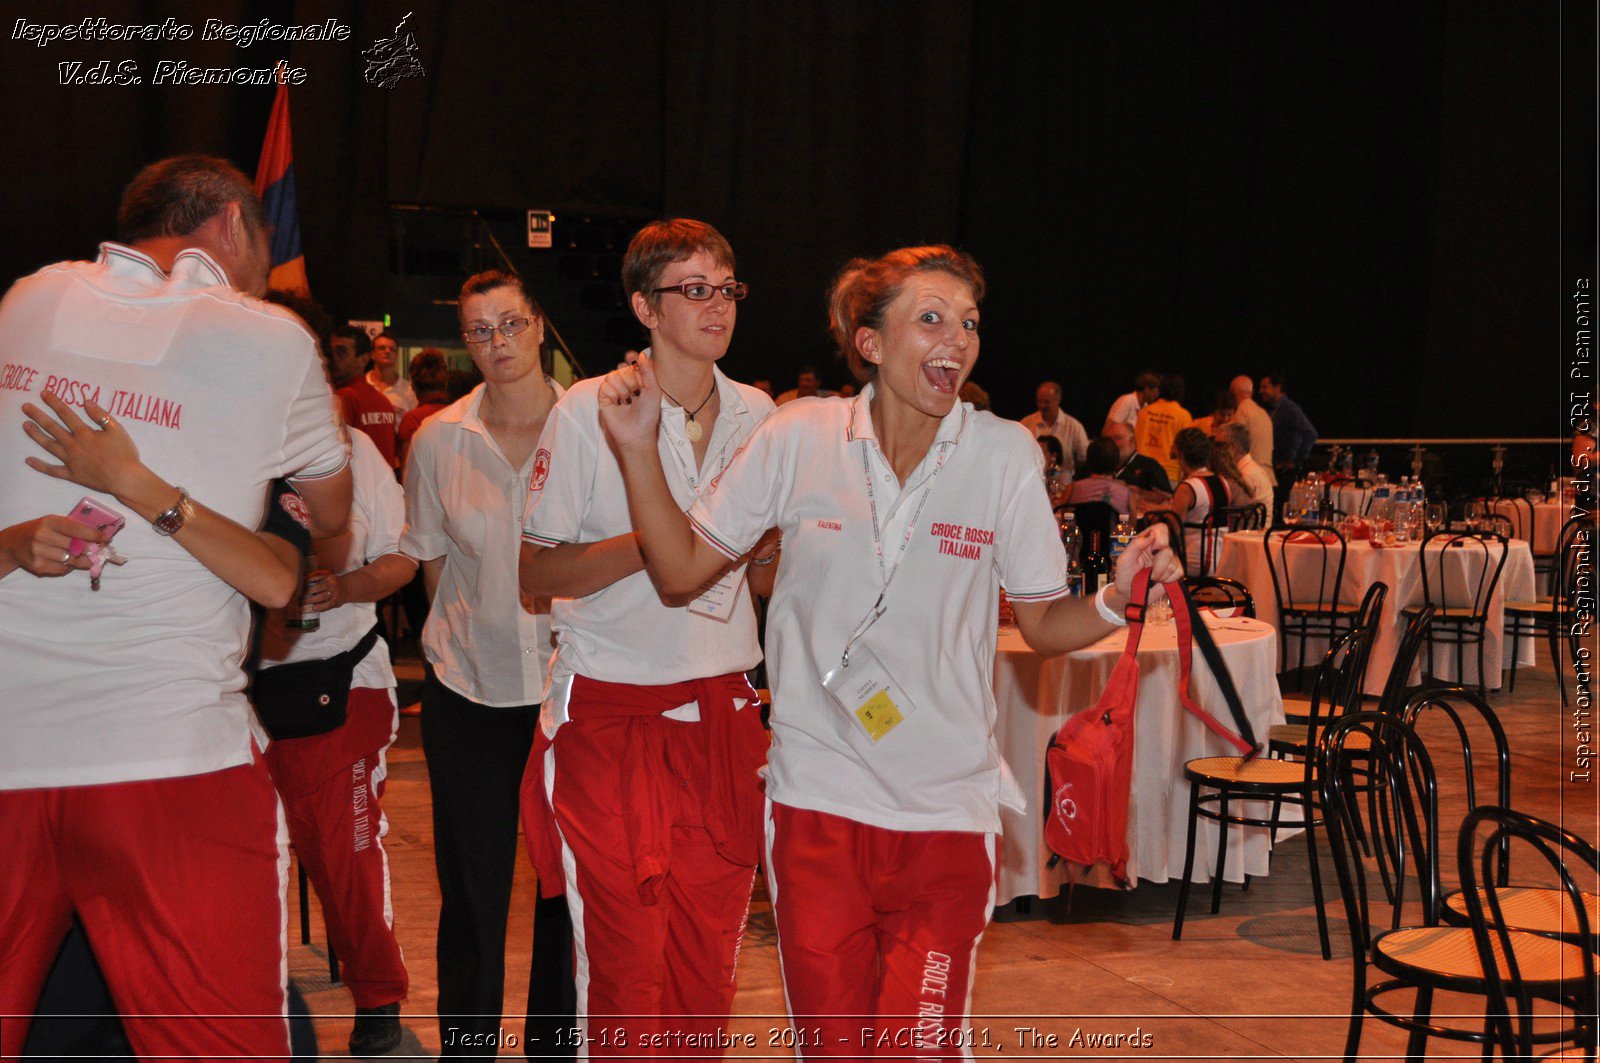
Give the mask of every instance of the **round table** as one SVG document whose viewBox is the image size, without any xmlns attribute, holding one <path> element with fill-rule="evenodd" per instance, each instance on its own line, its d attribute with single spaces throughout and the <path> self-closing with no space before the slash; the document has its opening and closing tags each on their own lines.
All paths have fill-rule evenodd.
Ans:
<svg viewBox="0 0 1600 1063">
<path fill-rule="evenodd" d="M 1514 536 L 1518 539 L 1529 543 L 1536 554 L 1549 555 L 1555 552 L 1561 527 L 1572 512 L 1571 507 L 1558 501 L 1546 501 L 1535 504 L 1511 499 L 1503 499 L 1495 504 L 1496 511 L 1509 517 L 1512 522 Z M 1530 509 L 1532 517 L 1532 527 L 1528 528 Z"/>
<path fill-rule="evenodd" d="M 1423 603 L 1420 541 L 1380 548 L 1364 540 L 1349 543 L 1339 601 L 1358 605 L 1373 582 L 1382 580 L 1389 588 L 1368 663 L 1364 692 L 1375 695 L 1382 693 L 1406 624 L 1402 609 Z M 1514 539 L 1508 542 L 1509 554 L 1489 606 L 1483 661 L 1491 689 L 1499 687 L 1503 659 L 1504 601 L 1531 601 L 1536 596 L 1532 552 L 1526 541 Z M 1257 617 L 1276 626 L 1278 619 L 1276 598 L 1263 547 L 1263 532 L 1234 532 L 1225 536 L 1214 573 L 1242 582 L 1254 597 Z M 1315 582 L 1321 555 L 1318 545 L 1289 545 L 1290 580 Z M 1455 655 L 1452 647 L 1439 647 L 1436 652 L 1439 678 L 1455 681 Z M 1319 662 L 1327 648 L 1326 640 L 1308 639 L 1305 658 L 1308 666 Z M 1518 666 L 1533 666 L 1536 639 L 1524 638 L 1519 647 Z M 1477 684 L 1476 651 L 1469 648 L 1464 661 L 1465 683 Z M 1300 660 L 1297 640 L 1287 647 L 1291 668 Z M 1416 682 L 1428 651 L 1424 646 L 1409 682 Z M 1305 557 L 1306 570 L 1302 575 L 1294 566 L 1297 555 Z"/>
<path fill-rule="evenodd" d="M 999 749 L 1029 802 L 1025 813 L 1002 809 L 1002 858 L 996 904 L 1006 904 L 1020 896 L 1054 897 L 1066 879 L 1065 863 L 1046 868 L 1051 853 L 1043 842 L 1045 753 L 1051 739 L 1070 715 L 1091 707 L 1103 691 L 1126 644 L 1126 631 L 1115 632 L 1084 650 L 1046 660 L 1028 648 L 1014 627 L 1000 630 L 994 687 L 998 707 L 996 734 Z M 1139 645 L 1140 683 L 1136 713 L 1129 829 L 1129 878 L 1162 882 L 1181 877 L 1186 839 L 1188 787 L 1183 778 L 1183 764 L 1198 757 L 1231 754 L 1235 751 L 1180 705 L 1177 694 L 1179 666 L 1174 625 L 1147 625 Z M 1242 618 L 1208 620 L 1259 741 L 1265 743 L 1268 727 L 1285 719 L 1276 679 L 1277 655 L 1276 632 L 1269 624 Z M 1225 874 L 1231 882 L 1268 873 L 1268 847 L 1265 829 L 1233 830 Z M 1231 729 L 1233 725 L 1227 704 L 1197 649 L 1190 687 L 1197 703 Z M 1214 824 L 1201 820 L 1193 881 L 1209 882 L 1215 851 Z"/>
</svg>

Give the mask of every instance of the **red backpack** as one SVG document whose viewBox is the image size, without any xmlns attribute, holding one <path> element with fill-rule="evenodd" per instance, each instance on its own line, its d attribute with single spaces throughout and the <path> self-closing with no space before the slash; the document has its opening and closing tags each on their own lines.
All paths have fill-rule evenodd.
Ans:
<svg viewBox="0 0 1600 1063">
<path fill-rule="evenodd" d="M 1058 730 L 1046 753 L 1046 790 L 1050 806 L 1045 822 L 1045 841 L 1056 857 L 1077 866 L 1075 878 L 1094 878 L 1087 872 L 1101 866 L 1121 888 L 1131 888 L 1126 874 L 1133 743 L 1133 715 L 1139 680 L 1137 657 L 1149 587 L 1148 569 L 1136 574 L 1129 605 L 1126 647 L 1100 700 L 1090 709 L 1075 714 Z M 1180 582 L 1163 585 L 1173 606 L 1180 660 L 1180 704 L 1250 760 L 1258 753 L 1252 728 L 1223 660 L 1201 618 L 1197 607 L 1187 599 Z M 1229 730 L 1193 701 L 1189 687 L 1193 643 L 1198 643 L 1228 704 L 1239 734 Z"/>
</svg>

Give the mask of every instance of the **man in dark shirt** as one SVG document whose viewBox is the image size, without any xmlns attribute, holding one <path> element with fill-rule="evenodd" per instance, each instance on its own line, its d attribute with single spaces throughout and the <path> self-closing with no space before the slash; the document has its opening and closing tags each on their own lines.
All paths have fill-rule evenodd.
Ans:
<svg viewBox="0 0 1600 1063">
<path fill-rule="evenodd" d="M 1273 464 L 1279 484 L 1294 484 L 1300 468 L 1306 461 L 1318 437 L 1317 431 L 1301 407 L 1286 395 L 1287 381 L 1283 373 L 1272 373 L 1262 377 L 1259 388 L 1259 401 L 1270 413 L 1273 426 Z"/>
<path fill-rule="evenodd" d="M 1107 425 L 1105 438 L 1110 440 L 1116 445 L 1118 452 L 1118 464 L 1113 477 L 1138 489 L 1169 494 L 1173 489 L 1169 478 L 1160 464 L 1147 456 L 1136 453 L 1135 438 L 1132 430 L 1126 423 L 1114 422 Z"/>
</svg>

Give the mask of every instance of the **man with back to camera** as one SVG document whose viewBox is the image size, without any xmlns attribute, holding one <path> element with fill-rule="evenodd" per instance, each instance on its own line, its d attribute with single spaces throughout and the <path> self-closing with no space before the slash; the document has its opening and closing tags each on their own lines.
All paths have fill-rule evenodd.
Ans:
<svg viewBox="0 0 1600 1063">
<path fill-rule="evenodd" d="M 0 467 L 8 470 L 0 517 L 0 820 L 0 1014 L 28 1016 L 74 914 L 84 926 L 139 1056 L 284 1058 L 289 1053 L 281 812 L 242 687 L 249 614 L 245 599 L 199 559 L 212 528 L 260 525 L 271 480 L 290 475 L 305 496 L 316 534 L 338 534 L 348 520 L 350 477 L 316 343 L 296 318 L 253 297 L 265 290 L 269 261 L 265 221 L 249 180 L 223 159 L 184 155 L 145 167 L 122 194 L 116 242 L 102 243 L 99 261 L 58 263 L 16 283 L 0 305 L 0 361 L 15 384 L 0 395 Z M 50 405 L 65 427 L 45 449 L 61 461 L 72 436 L 129 440 L 152 473 L 90 496 L 128 521 L 114 544 L 128 560 L 93 591 L 82 551 L 71 546 L 52 561 L 32 550 L 84 488 L 18 466 L 37 451 L 16 429 L 23 404 Z M 0 1024 L 0 1056 L 19 1052 L 30 1025 L 26 1018 Z"/>
<path fill-rule="evenodd" d="M 1287 396 L 1287 379 L 1282 372 L 1264 375 L 1260 382 L 1260 398 L 1270 412 L 1273 432 L 1272 464 L 1278 484 L 1293 484 L 1297 478 L 1298 472 L 1308 458 L 1318 436 L 1317 430 L 1298 403 Z"/>
<path fill-rule="evenodd" d="M 1272 459 L 1274 440 L 1271 416 L 1253 399 L 1254 387 L 1252 379 L 1247 375 L 1239 375 L 1230 382 L 1230 390 L 1237 404 L 1235 419 L 1247 427 L 1250 440 L 1249 454 L 1266 475 L 1270 483 L 1276 485 L 1276 479 L 1272 472 Z"/>
<path fill-rule="evenodd" d="M 1179 462 L 1173 451 L 1173 444 L 1179 431 L 1191 425 L 1193 417 L 1182 404 L 1186 391 L 1184 378 L 1176 373 L 1161 376 L 1158 399 L 1140 410 L 1135 431 L 1135 441 L 1140 454 L 1150 458 L 1160 464 L 1169 479 L 1179 478 Z"/>
<path fill-rule="evenodd" d="M 1057 382 L 1044 382 L 1036 390 L 1037 411 L 1024 417 L 1020 422 L 1036 436 L 1053 435 L 1060 443 L 1064 454 L 1063 468 L 1069 477 L 1084 463 L 1089 442 L 1083 424 L 1061 410 L 1062 390 Z"/>
</svg>

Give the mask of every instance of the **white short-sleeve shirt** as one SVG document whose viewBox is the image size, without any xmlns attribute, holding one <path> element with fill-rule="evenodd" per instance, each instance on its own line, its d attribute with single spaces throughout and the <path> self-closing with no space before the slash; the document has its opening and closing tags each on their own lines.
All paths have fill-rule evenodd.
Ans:
<svg viewBox="0 0 1600 1063">
<path fill-rule="evenodd" d="M 1031 431 L 1036 438 L 1048 435 L 1055 437 L 1061 445 L 1064 457 L 1063 466 L 1069 475 L 1085 462 L 1088 437 L 1085 429 L 1081 422 L 1062 411 L 1058 411 L 1055 422 L 1046 426 L 1040 413 L 1036 412 L 1023 417 L 1021 423 Z"/>
<path fill-rule="evenodd" d="M 1139 392 L 1131 391 L 1124 395 L 1117 395 L 1117 401 L 1111 404 L 1111 412 L 1106 415 L 1106 420 L 1113 423 L 1121 423 L 1127 425 L 1130 431 L 1139 427 Z"/>
<path fill-rule="evenodd" d="M 721 620 L 663 604 L 647 572 L 639 571 L 583 598 L 554 601 L 553 626 L 558 646 L 551 672 L 554 680 L 577 674 L 604 681 L 642 685 L 660 685 L 748 670 L 761 661 L 755 618 L 747 588 L 740 587 L 731 617 Z M 599 378 L 576 383 L 551 414 L 538 448 L 544 470 L 536 473 L 523 524 L 523 540 L 540 546 L 599 541 L 633 531 L 623 477 L 598 418 Z M 765 393 L 733 381 L 713 369 L 721 406 L 702 465 L 697 470 L 682 408 L 663 401 L 659 437 L 659 454 L 674 498 L 685 509 L 725 467 L 775 406 Z"/>
<path fill-rule="evenodd" d="M 1066 559 L 1040 474 L 1042 455 L 1029 433 L 1018 425 L 960 403 L 943 421 L 927 457 L 901 488 L 877 443 L 868 411 L 872 386 L 853 399 L 801 400 L 788 404 L 763 424 L 716 484 L 689 510 L 699 535 L 729 557 L 748 549 L 765 529 L 776 524 L 783 533 L 783 555 L 768 616 L 766 651 L 775 694 L 767 794 L 775 801 L 890 829 L 998 832 L 1000 804 L 1019 808 L 1023 801 L 1001 760 L 993 735 L 996 708 L 992 688 L 999 589 L 1023 601 L 1047 601 L 1066 594 Z M 847 640 L 873 607 L 909 529 L 911 534 L 884 600 L 886 611 L 856 644 L 869 646 L 917 708 L 876 744 L 821 686 L 821 677 L 839 664 Z M 871 513 L 876 502 L 885 562 L 877 561 Z"/>
<path fill-rule="evenodd" d="M 24 456 L 47 456 L 23 434 L 21 405 L 49 390 L 77 409 L 92 399 L 129 431 L 145 464 L 198 501 L 249 528 L 261 526 L 270 481 L 282 476 L 321 477 L 337 473 L 348 461 L 316 342 L 294 314 L 231 289 L 220 265 L 196 248 L 177 254 L 168 275 L 136 248 L 106 243 L 97 262 L 58 263 L 15 283 L 0 308 L 0 528 L 68 510 L 85 494 L 120 512 L 115 500 L 26 468 Z M 124 512 L 129 522 L 114 542 L 126 565 L 106 568 L 98 592 L 81 570 L 59 578 L 37 578 L 19 568 L 0 580 L 0 789 L 86 785 L 198 775 L 251 762 L 252 713 L 243 693 L 249 603 L 173 539 L 161 536 L 139 516 Z"/>
<path fill-rule="evenodd" d="M 551 644 L 549 613 L 534 602 L 523 600 L 518 583 L 521 519 L 537 461 L 532 453 L 521 468 L 513 467 L 479 417 L 486 385 L 482 385 L 424 422 L 409 446 L 405 474 L 407 523 L 400 550 L 420 562 L 445 558 L 423 637 L 423 649 L 441 684 L 473 701 L 496 708 L 530 705 L 541 701 Z M 559 397 L 563 389 L 550 382 Z"/>
<path fill-rule="evenodd" d="M 384 556 L 400 553 L 399 542 L 405 523 L 405 496 L 390 467 L 370 438 L 360 431 L 350 433 L 353 492 L 348 528 L 340 537 L 316 541 L 317 565 L 342 576 Z M 303 631 L 286 628 L 283 610 L 271 610 L 262 617 L 260 660 L 261 667 L 333 657 L 356 646 L 377 623 L 377 604 L 370 602 L 351 602 L 319 615 L 320 625 L 317 631 Z M 391 688 L 396 686 L 387 644 L 382 637 L 356 667 L 351 686 L 362 688 Z"/>
</svg>

